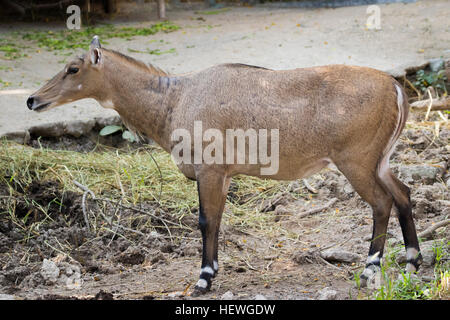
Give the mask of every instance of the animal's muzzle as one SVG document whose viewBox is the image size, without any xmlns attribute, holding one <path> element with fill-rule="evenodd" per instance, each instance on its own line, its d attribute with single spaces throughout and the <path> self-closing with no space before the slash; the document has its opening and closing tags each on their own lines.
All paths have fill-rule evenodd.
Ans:
<svg viewBox="0 0 450 320">
<path fill-rule="evenodd" d="M 51 104 L 51 102 L 45 103 L 40 102 L 39 99 L 32 96 L 30 96 L 27 100 L 27 105 L 30 110 L 37 111 L 41 111 Z"/>
<path fill-rule="evenodd" d="M 30 110 L 32 110 L 34 103 L 34 97 L 30 96 L 27 100 L 27 105 Z"/>
</svg>

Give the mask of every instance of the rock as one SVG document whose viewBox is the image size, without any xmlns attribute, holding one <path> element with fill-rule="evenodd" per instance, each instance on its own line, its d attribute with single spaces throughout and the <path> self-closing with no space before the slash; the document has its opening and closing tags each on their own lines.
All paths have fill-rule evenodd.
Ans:
<svg viewBox="0 0 450 320">
<path fill-rule="evenodd" d="M 117 259 L 117 261 L 123 263 L 123 264 L 132 265 L 142 264 L 145 260 L 145 256 L 143 252 L 140 248 L 133 246 L 129 246 L 125 251 L 121 253 Z"/>
<path fill-rule="evenodd" d="M 173 298 L 179 297 L 183 296 L 183 293 L 180 291 L 175 291 L 177 292 L 172 292 L 167 295 L 168 297 Z"/>
<path fill-rule="evenodd" d="M 114 300 L 113 295 L 112 293 L 106 292 L 102 290 L 101 290 L 95 295 L 94 299 L 97 300 Z"/>
<path fill-rule="evenodd" d="M 254 300 L 267 300 L 267 299 L 264 295 L 258 294 L 256 296 L 255 294 Z"/>
<path fill-rule="evenodd" d="M 316 257 L 312 251 L 300 251 L 293 254 L 292 259 L 297 263 L 301 265 L 304 264 L 311 264 L 315 262 L 316 261 Z"/>
<path fill-rule="evenodd" d="M 335 300 L 338 292 L 328 287 L 326 287 L 319 291 L 318 292 L 317 300 Z"/>
<path fill-rule="evenodd" d="M 404 166 L 400 167 L 400 174 L 403 179 L 406 183 L 413 183 L 417 181 L 420 181 L 427 184 L 433 184 L 436 180 L 437 176 L 441 175 L 445 172 L 446 164 L 444 163 L 441 163 L 433 165 L 414 165 Z"/>
<path fill-rule="evenodd" d="M 221 297 L 221 300 L 232 300 L 234 296 L 234 294 L 230 291 L 225 292 Z"/>
<path fill-rule="evenodd" d="M 432 202 L 428 201 L 427 199 L 421 198 L 417 198 L 415 199 L 414 200 L 415 204 L 415 208 L 414 213 L 417 217 L 421 217 L 425 216 L 429 213 L 433 212 L 433 209 Z"/>
<path fill-rule="evenodd" d="M 441 242 L 440 244 L 439 241 L 433 240 L 429 240 L 431 241 L 422 242 L 420 245 L 421 252 L 423 259 L 423 266 L 427 266 L 430 267 L 434 265 L 436 261 L 436 252 L 434 248 L 441 246 Z M 405 250 L 403 250 L 397 254 L 397 262 L 400 263 L 406 263 L 406 254 Z"/>
<path fill-rule="evenodd" d="M 26 130 L 22 131 L 10 132 L 5 135 L 4 136 L 9 140 L 16 142 L 20 144 L 27 144 L 30 140 L 30 134 L 28 130 Z"/>
<path fill-rule="evenodd" d="M 80 266 L 75 264 L 71 264 L 66 262 L 62 262 L 58 264 L 58 266 L 60 270 L 60 277 L 58 281 L 63 284 L 65 284 L 67 288 L 72 289 L 80 289 L 83 282 L 81 278 L 81 273 Z"/>
<path fill-rule="evenodd" d="M 12 295 L 6 294 L 0 294 L 0 300 L 16 300 L 16 297 Z"/>
<path fill-rule="evenodd" d="M 350 263 L 355 262 L 359 260 L 359 255 L 357 255 L 357 254 L 339 249 L 332 248 L 321 252 L 321 257 L 326 260 L 332 262 L 341 262 Z"/>
<path fill-rule="evenodd" d="M 68 122 L 67 121 L 65 128 L 65 134 L 67 134 L 76 137 L 80 137 L 81 135 L 89 133 L 94 127 L 95 125 L 95 120 L 76 120 Z"/>
<path fill-rule="evenodd" d="M 122 123 L 121 119 L 119 115 L 110 115 L 112 116 L 104 117 L 95 117 L 94 119 L 96 123 L 96 127 L 97 127 L 100 129 L 106 126 L 111 125 L 121 125 Z"/>
<path fill-rule="evenodd" d="M 447 79 L 450 79 L 450 59 L 446 61 L 445 64 L 445 71 Z"/>
<path fill-rule="evenodd" d="M 60 273 L 60 270 L 56 264 L 56 263 L 50 260 L 46 259 L 44 259 L 40 271 L 41 276 L 48 282 L 52 283 L 56 283 Z"/>
<path fill-rule="evenodd" d="M 60 136 L 64 134 L 64 126 L 65 126 L 64 122 L 57 122 L 51 123 L 45 123 L 34 126 L 30 128 L 29 129 L 30 134 L 35 136 L 50 137 L 56 137 Z"/>
<path fill-rule="evenodd" d="M 429 60 L 429 66 L 431 70 L 431 71 L 436 72 L 440 71 L 440 70 L 444 69 L 445 65 L 445 63 L 444 59 L 438 58 L 434 59 Z"/>
</svg>

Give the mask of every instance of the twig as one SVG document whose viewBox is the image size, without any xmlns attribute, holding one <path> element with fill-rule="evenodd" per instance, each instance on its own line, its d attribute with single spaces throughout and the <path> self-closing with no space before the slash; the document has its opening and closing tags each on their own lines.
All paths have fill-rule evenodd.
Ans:
<svg viewBox="0 0 450 320">
<path fill-rule="evenodd" d="M 155 164 L 159 173 L 160 177 L 160 190 L 158 202 L 161 200 L 162 192 L 162 188 L 164 180 L 163 177 L 161 170 L 157 162 L 151 153 L 146 150 L 145 150 L 150 156 Z"/>
<path fill-rule="evenodd" d="M 82 209 L 84 218 L 88 231 L 90 231 L 90 226 L 88 217 L 88 213 L 86 209 L 86 197 L 88 193 L 92 196 L 93 200 L 95 200 L 95 194 L 88 188 L 75 180 L 73 180 L 73 183 L 82 190 L 84 191 L 82 198 Z"/>
<path fill-rule="evenodd" d="M 121 213 L 120 207 L 119 204 L 121 204 L 122 200 L 122 197 L 119 201 L 119 202 L 116 207 L 115 212 L 114 211 L 113 217 L 119 212 L 118 218 L 117 220 L 117 224 L 120 225 Z M 117 234 L 118 228 L 119 228 L 117 225 L 115 229 L 112 229 L 113 233 L 113 235 L 110 240 L 107 246 L 109 247 L 113 240 Z"/>
<path fill-rule="evenodd" d="M 318 191 L 310 185 L 308 181 L 306 180 L 308 179 L 303 179 L 303 183 L 305 186 L 311 193 L 316 194 L 318 193 Z"/>
<path fill-rule="evenodd" d="M 157 216 L 147 211 L 142 210 L 134 207 L 123 204 L 119 204 L 121 207 L 127 209 L 132 210 L 136 212 L 142 213 L 146 215 L 149 215 L 154 218 L 161 221 L 161 222 L 165 222 L 172 225 L 177 226 L 179 227 L 180 225 L 171 221 L 165 219 Z M 103 198 L 100 197 L 95 199 L 95 200 L 100 201 L 106 201 L 111 203 L 118 204 L 118 201 L 113 200 L 111 199 Z M 189 229 L 190 231 L 190 227 L 185 229 Z"/>
<path fill-rule="evenodd" d="M 426 238 L 430 236 L 433 232 L 439 228 L 443 227 L 449 224 L 450 224 L 450 219 L 447 219 L 434 224 L 422 232 L 418 234 L 418 237 L 422 238 Z"/>
<path fill-rule="evenodd" d="M 149 212 L 136 208 L 122 204 L 122 198 L 118 201 L 100 197 L 96 198 L 94 193 L 88 188 L 77 181 L 73 179 L 73 183 L 82 190 L 84 191 L 82 202 L 82 206 L 84 217 L 88 230 L 90 231 L 89 225 L 88 214 L 85 204 L 86 195 L 89 193 L 94 201 L 103 201 L 111 203 L 116 205 L 116 211 L 119 207 L 122 208 L 129 209 L 143 214 L 148 215 L 162 222 L 167 230 L 171 241 L 173 244 L 173 238 L 170 229 L 167 224 L 170 224 L 175 226 L 180 227 L 180 225 L 171 221 L 164 219 L 153 214 Z M 116 235 L 118 228 L 135 233 L 140 235 L 145 236 L 142 232 L 125 227 L 117 223 L 115 223 L 102 212 L 100 210 L 100 213 L 105 220 L 112 226 L 116 227 L 115 231 L 111 230 Z M 183 227 L 185 228 L 190 230 L 190 228 Z"/>
<path fill-rule="evenodd" d="M 405 75 L 404 79 L 407 84 L 415 91 L 418 96 L 419 99 L 421 99 L 421 94 L 419 90 L 417 90 L 417 89 L 406 77 Z"/>
<path fill-rule="evenodd" d="M 432 111 L 445 110 L 449 110 L 450 108 L 450 98 L 443 98 L 445 99 L 441 99 L 437 100 L 437 99 L 432 100 L 430 110 Z M 410 107 L 416 110 L 428 110 L 428 108 L 430 104 L 430 99 L 426 99 L 428 100 L 421 100 L 414 102 L 410 104 Z"/>
<path fill-rule="evenodd" d="M 336 198 L 332 198 L 328 203 L 323 206 L 312 209 L 302 213 L 298 215 L 298 218 L 302 218 L 307 216 L 319 213 L 329 208 L 336 203 L 338 199 Z"/>
<path fill-rule="evenodd" d="M 425 117 L 425 121 L 427 121 L 429 114 L 430 113 L 433 102 L 432 94 L 429 88 L 427 90 L 429 97 L 430 101 L 429 102 L 429 106 L 428 104 L 427 111 Z"/>
</svg>

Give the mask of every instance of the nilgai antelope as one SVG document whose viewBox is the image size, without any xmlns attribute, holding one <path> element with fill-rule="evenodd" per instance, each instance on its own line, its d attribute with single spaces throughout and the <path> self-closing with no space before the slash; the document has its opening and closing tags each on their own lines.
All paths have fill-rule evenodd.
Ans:
<svg viewBox="0 0 450 320">
<path fill-rule="evenodd" d="M 277 170 L 267 175 L 261 173 L 267 162 L 247 163 L 193 161 L 195 151 L 183 155 L 183 159 L 193 160 L 177 162 L 177 166 L 187 178 L 197 181 L 199 201 L 199 226 L 202 236 L 203 246 L 200 278 L 195 287 L 194 296 L 210 290 L 212 279 L 218 273 L 218 236 L 221 219 L 231 178 L 240 174 L 280 180 L 293 180 L 308 176 L 333 163 L 346 177 L 357 192 L 373 208 L 373 233 L 365 269 L 361 276 L 362 284 L 371 279 L 380 266 L 392 204 L 396 206 L 407 255 L 406 271 L 415 273 L 422 261 L 412 211 L 409 188 L 398 179 L 389 168 L 389 160 L 407 119 L 409 108 L 405 92 L 395 79 L 383 72 L 364 67 L 336 65 L 278 71 L 242 64 L 222 64 L 197 72 L 180 75 L 170 75 L 157 68 L 101 46 L 98 37 L 94 37 L 87 53 L 68 63 L 65 68 L 27 100 L 29 110 L 41 111 L 84 98 L 94 98 L 104 107 L 116 110 L 126 125 L 139 135 L 149 137 L 170 153 L 178 146 L 171 133 L 180 128 L 195 138 L 188 143 L 197 144 L 194 123 L 201 122 L 202 129 L 211 129 L 223 134 L 229 129 L 251 130 L 276 129 L 279 149 Z M 233 156 L 241 151 L 227 148 Z M 246 148 L 249 143 L 249 136 L 244 136 Z"/>
</svg>

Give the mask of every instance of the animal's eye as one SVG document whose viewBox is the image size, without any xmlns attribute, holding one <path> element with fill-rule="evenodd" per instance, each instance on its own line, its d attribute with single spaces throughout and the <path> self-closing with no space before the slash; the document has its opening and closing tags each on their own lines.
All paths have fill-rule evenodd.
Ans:
<svg viewBox="0 0 450 320">
<path fill-rule="evenodd" d="M 79 68 L 73 67 L 69 67 L 67 71 L 68 74 L 74 74 L 78 72 L 79 70 Z"/>
</svg>

